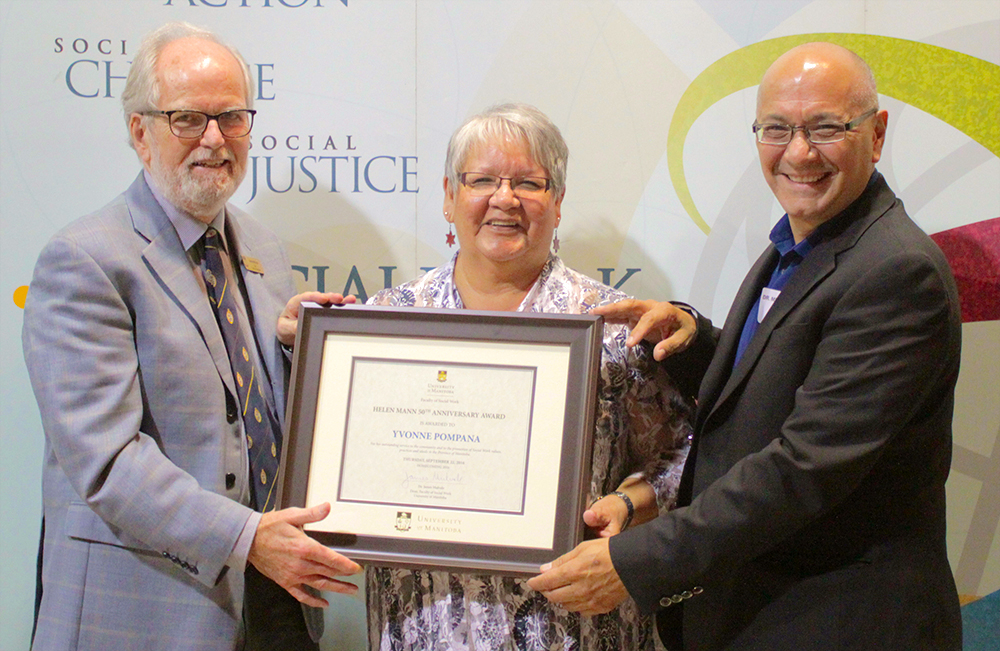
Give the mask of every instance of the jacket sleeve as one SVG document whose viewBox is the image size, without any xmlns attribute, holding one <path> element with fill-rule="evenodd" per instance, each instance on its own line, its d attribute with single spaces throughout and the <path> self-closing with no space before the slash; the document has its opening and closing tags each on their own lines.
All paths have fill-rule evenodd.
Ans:
<svg viewBox="0 0 1000 651">
<path fill-rule="evenodd" d="M 721 455 L 744 440 L 770 441 L 734 461 L 718 479 L 699 490 L 691 504 L 610 539 L 612 560 L 628 591 L 645 612 L 656 609 L 661 598 L 702 585 L 707 591 L 714 582 L 754 558 L 780 549 L 812 550 L 818 563 L 865 548 L 864 542 L 851 538 L 894 527 L 878 518 L 899 518 L 902 527 L 923 527 L 920 509 L 930 491 L 942 486 L 949 462 L 951 397 L 958 369 L 960 327 L 956 295 L 939 264 L 924 251 L 903 249 L 864 261 L 863 270 L 849 276 L 828 292 L 825 310 L 789 315 L 789 322 L 775 329 L 742 394 L 708 417 L 708 436 L 719 436 L 712 453 Z M 771 430 L 771 412 L 780 413 Z"/>
<path fill-rule="evenodd" d="M 720 332 L 709 319 L 687 304 L 674 301 L 674 305 L 681 306 L 696 316 L 697 328 L 695 339 L 688 348 L 683 351 L 667 357 L 661 363 L 678 388 L 685 397 L 694 398 L 698 396 L 700 384 L 714 355 Z"/>
<path fill-rule="evenodd" d="M 49 452 L 82 502 L 101 520 L 91 517 L 93 529 L 105 528 L 94 539 L 157 553 L 175 562 L 208 586 L 216 583 L 251 510 L 226 497 L 201 487 L 195 478 L 172 461 L 165 452 L 165 439 L 171 435 L 145 413 L 146 392 L 174 392 L 179 388 L 163 382 L 147 387 L 138 359 L 134 307 L 123 296 L 122 286 L 130 280 L 119 268 L 109 273 L 75 238 L 57 235 L 44 249 L 37 264 L 24 315 L 22 339 L 28 372 L 38 402 Z M 203 379 L 196 376 L 172 378 L 178 385 Z M 185 432 L 193 446 L 199 445 L 198 432 Z M 185 387 L 186 396 L 197 392 L 196 384 Z M 81 504 L 77 510 L 83 519 L 90 517 Z"/>
</svg>

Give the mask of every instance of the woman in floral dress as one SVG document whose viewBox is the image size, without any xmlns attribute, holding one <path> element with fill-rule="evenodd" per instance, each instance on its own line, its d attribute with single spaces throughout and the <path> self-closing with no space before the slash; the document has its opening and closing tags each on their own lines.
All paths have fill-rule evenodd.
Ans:
<svg viewBox="0 0 1000 651">
<path fill-rule="evenodd" d="M 377 293 L 368 303 L 378 305 L 582 314 L 599 305 L 619 301 L 628 296 L 566 267 L 549 249 L 561 217 L 568 149 L 557 127 L 542 113 L 529 105 L 499 105 L 469 119 L 451 137 L 446 161 L 444 216 L 456 231 L 460 248 L 450 262 L 412 281 Z M 631 599 L 609 614 L 586 618 L 567 612 L 528 588 L 523 577 L 369 566 L 366 572 L 370 648 L 387 651 L 476 650 L 653 650 L 655 637 L 650 620 L 639 613 Z M 627 327 L 620 325 L 605 325 L 590 487 L 592 504 L 587 515 L 599 535 L 612 535 L 624 527 L 629 509 L 622 492 L 635 506 L 634 523 L 650 519 L 673 504 L 690 434 L 691 401 L 683 397 L 644 346 L 626 347 Z"/>
</svg>

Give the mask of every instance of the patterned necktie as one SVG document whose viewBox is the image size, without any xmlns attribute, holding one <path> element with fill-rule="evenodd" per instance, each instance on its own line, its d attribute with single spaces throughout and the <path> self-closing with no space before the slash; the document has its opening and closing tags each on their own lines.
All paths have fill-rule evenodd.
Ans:
<svg viewBox="0 0 1000 651">
<path fill-rule="evenodd" d="M 204 275 L 210 301 L 215 308 L 217 318 L 229 356 L 232 371 L 236 382 L 243 419 L 249 458 L 252 493 L 257 508 L 263 513 L 276 508 L 274 485 L 277 476 L 281 443 L 281 430 L 263 390 L 263 377 L 256 365 L 256 355 L 251 353 L 253 342 L 247 340 L 245 330 L 241 323 L 233 292 L 236 288 L 229 288 L 220 253 L 221 243 L 218 231 L 210 227 L 205 234 Z"/>
</svg>

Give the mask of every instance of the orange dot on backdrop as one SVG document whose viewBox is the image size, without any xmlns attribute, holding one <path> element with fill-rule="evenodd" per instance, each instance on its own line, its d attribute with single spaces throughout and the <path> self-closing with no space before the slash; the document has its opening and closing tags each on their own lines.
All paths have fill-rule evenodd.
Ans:
<svg viewBox="0 0 1000 651">
<path fill-rule="evenodd" d="M 14 303 L 20 308 L 24 308 L 26 300 L 28 290 L 28 286 L 24 285 L 19 287 L 14 291 L 13 296 Z"/>
</svg>

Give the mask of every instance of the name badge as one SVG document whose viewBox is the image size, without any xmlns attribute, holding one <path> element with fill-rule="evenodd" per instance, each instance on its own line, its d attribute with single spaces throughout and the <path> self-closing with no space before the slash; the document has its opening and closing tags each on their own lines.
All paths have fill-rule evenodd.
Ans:
<svg viewBox="0 0 1000 651">
<path fill-rule="evenodd" d="M 757 322 L 761 323 L 781 292 L 777 290 L 765 287 L 762 290 L 758 309 Z"/>
<path fill-rule="evenodd" d="M 242 260 L 244 267 L 251 272 L 263 275 L 264 273 L 264 269 L 262 263 L 258 259 L 249 256 L 243 255 Z"/>
</svg>

